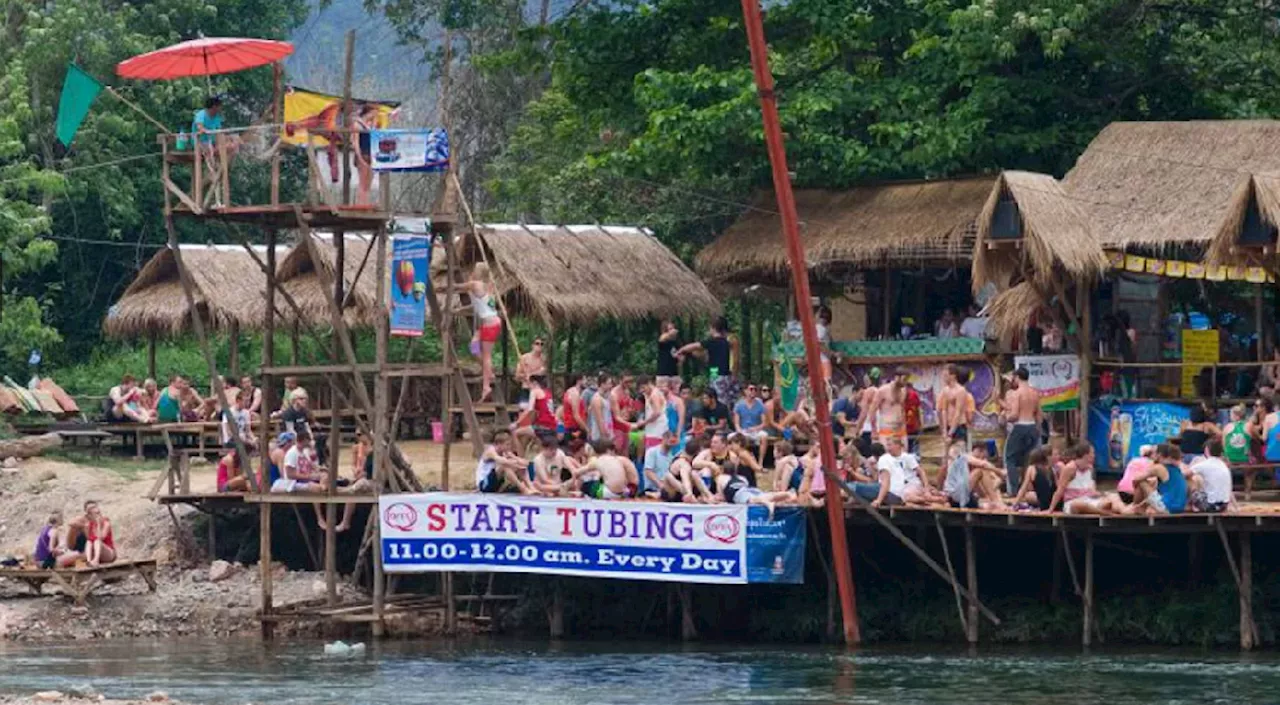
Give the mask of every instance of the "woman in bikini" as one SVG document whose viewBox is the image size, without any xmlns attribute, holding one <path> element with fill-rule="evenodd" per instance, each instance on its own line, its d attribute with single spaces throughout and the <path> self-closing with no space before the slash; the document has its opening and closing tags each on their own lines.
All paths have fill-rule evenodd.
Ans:
<svg viewBox="0 0 1280 705">
<path fill-rule="evenodd" d="M 476 327 L 476 332 L 472 342 L 473 348 L 478 346 L 482 372 L 482 386 L 479 402 L 487 402 L 492 393 L 494 375 L 492 357 L 493 348 L 502 334 L 502 321 L 496 307 L 497 291 L 487 264 L 479 263 L 474 266 L 471 280 L 464 283 L 461 288 L 470 295 Z"/>
</svg>

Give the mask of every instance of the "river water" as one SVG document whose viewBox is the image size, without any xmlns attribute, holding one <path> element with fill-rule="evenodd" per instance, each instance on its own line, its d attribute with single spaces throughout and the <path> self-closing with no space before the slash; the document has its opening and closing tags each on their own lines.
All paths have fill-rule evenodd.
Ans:
<svg viewBox="0 0 1280 705">
<path fill-rule="evenodd" d="M 0 693 L 22 694 L 86 684 L 113 698 L 140 697 L 159 689 L 183 701 L 205 705 L 352 703 L 482 705 L 591 704 L 679 705 L 689 703 L 850 703 L 996 705 L 1274 703 L 1280 700 L 1280 658 L 1271 654 L 1246 655 L 1193 651 L 1112 651 L 1088 653 L 1029 649 L 919 649 L 868 648 L 855 652 L 819 647 L 731 647 L 577 642 L 558 646 L 507 641 L 393 642 L 372 645 L 363 656 L 325 657 L 321 642 L 278 643 L 268 647 L 255 640 L 202 640 L 118 641 L 50 645 L 0 644 Z"/>
</svg>

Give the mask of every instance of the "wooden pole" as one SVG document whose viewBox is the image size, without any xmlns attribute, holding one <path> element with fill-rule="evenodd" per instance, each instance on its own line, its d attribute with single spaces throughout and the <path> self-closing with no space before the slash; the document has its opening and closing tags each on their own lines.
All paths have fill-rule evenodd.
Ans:
<svg viewBox="0 0 1280 705">
<path fill-rule="evenodd" d="M 1255 647 L 1256 624 L 1253 618 L 1252 601 L 1252 552 L 1251 541 L 1252 533 L 1242 531 L 1239 535 L 1240 549 L 1240 583 L 1239 587 L 1240 609 L 1240 646 L 1242 650 L 1251 650 Z"/>
<path fill-rule="evenodd" d="M 679 583 L 677 588 L 681 609 L 681 638 L 686 641 L 696 640 L 698 636 L 691 593 L 691 585 L 686 583 Z"/>
<path fill-rule="evenodd" d="M 553 577 L 552 602 L 549 609 L 549 636 L 553 639 L 559 639 L 564 637 L 564 599 L 561 581 L 557 578 Z"/>
<path fill-rule="evenodd" d="M 455 286 L 457 265 L 452 228 L 444 234 L 446 257 L 446 284 L 444 305 L 440 311 L 442 347 L 446 375 L 442 380 L 442 403 L 445 420 L 445 433 L 442 462 L 441 489 L 449 491 L 450 454 L 453 437 L 453 415 L 452 411 L 454 384 L 451 378 L 456 365 L 452 331 L 453 327 L 453 309 L 455 305 Z M 445 634 L 456 633 L 456 606 L 453 599 L 453 575 L 449 571 L 441 574 L 441 586 L 445 607 Z M 479 432 L 477 428 L 472 428 L 473 433 Z"/>
<path fill-rule="evenodd" d="M 757 379 L 754 374 L 754 359 L 752 345 L 753 339 L 751 327 L 751 311 L 749 297 L 745 295 L 740 298 L 740 303 L 742 314 L 742 327 L 743 334 L 742 347 L 744 359 L 742 363 L 744 383 Z"/>
<path fill-rule="evenodd" d="M 503 317 L 502 322 L 501 353 L 502 360 L 501 385 L 502 399 L 505 405 L 509 406 L 511 398 L 510 391 L 509 342 L 509 332 L 506 317 Z"/>
<path fill-rule="evenodd" d="M 375 232 L 375 279 L 376 283 L 375 354 L 378 371 L 374 377 L 376 384 L 374 395 L 374 464 L 372 481 L 375 495 L 382 494 L 386 480 L 386 466 L 389 447 L 388 420 L 388 382 L 384 370 L 388 355 L 388 326 L 386 269 L 387 265 L 387 235 L 385 226 Z M 375 523 L 373 594 L 373 634 L 377 637 L 382 636 L 384 631 L 383 617 L 385 593 L 385 581 L 380 530 L 379 514 L 376 505 L 368 520 Z"/>
<path fill-rule="evenodd" d="M 883 302 L 883 327 L 882 331 L 884 339 L 891 339 L 894 334 L 891 315 L 893 290 L 892 287 L 892 273 L 890 269 L 886 267 L 884 271 Z"/>
<path fill-rule="evenodd" d="M 148 330 L 148 336 L 147 359 L 147 377 L 154 379 L 157 377 L 156 370 L 156 359 L 157 335 L 154 330 Z"/>
<path fill-rule="evenodd" d="M 1080 282 L 1077 286 L 1077 309 L 1081 320 L 1079 333 L 1080 361 L 1081 367 L 1080 371 L 1079 432 L 1079 438 L 1088 439 L 1088 416 L 1090 400 L 1091 375 L 1093 354 L 1092 337 L 1091 297 L 1087 286 Z"/>
<path fill-rule="evenodd" d="M 783 228 L 803 336 L 820 441 L 822 466 L 834 470 L 838 465 L 831 425 L 827 386 L 824 382 L 810 293 L 805 253 L 800 240 L 797 212 L 786 160 L 784 140 L 780 126 L 772 75 L 769 68 L 766 42 L 758 0 L 742 0 L 745 28 L 749 42 L 752 66 L 760 100 L 764 130 Z M 840 492 L 828 492 L 825 501 L 831 530 L 833 560 L 836 570 L 841 601 L 844 637 L 846 644 L 857 644 L 860 638 L 855 602 L 855 589 L 845 529 L 843 497 Z"/>
<path fill-rule="evenodd" d="M 229 366 L 231 375 L 234 379 L 238 380 L 240 376 L 239 346 L 240 341 L 239 328 L 238 322 L 233 320 L 230 324 L 229 329 Z"/>
<path fill-rule="evenodd" d="M 266 280 L 266 311 L 261 353 L 262 367 L 267 370 L 274 366 L 274 338 L 276 318 L 276 271 L 277 259 L 276 254 L 277 231 L 273 228 L 266 231 Z M 275 397 L 274 376 L 269 372 L 262 372 L 261 385 L 263 398 L 260 416 L 260 436 L 259 440 L 261 473 L 264 485 L 270 482 L 268 475 L 269 458 L 267 454 L 270 444 L 272 427 L 270 416 L 271 411 L 276 408 Z"/>
<path fill-rule="evenodd" d="M 1086 648 L 1091 645 L 1094 615 L 1094 542 L 1092 532 L 1085 532 L 1085 549 L 1084 553 L 1085 571 L 1082 599 L 1083 605 L 1083 622 L 1082 643 Z"/>
<path fill-rule="evenodd" d="M 1263 289 L 1261 285 L 1254 285 L 1255 330 L 1257 335 L 1257 339 L 1255 360 L 1261 362 L 1264 358 L 1264 328 L 1263 305 Z"/>
<path fill-rule="evenodd" d="M 567 389 L 571 382 L 573 376 L 576 326 L 572 325 L 568 325 L 568 333 L 565 372 L 565 388 Z"/>
<path fill-rule="evenodd" d="M 259 565 L 261 589 L 261 631 L 263 639 L 270 641 L 273 637 L 273 630 L 274 624 L 270 619 L 273 608 L 273 595 L 271 510 L 273 505 L 267 503 L 259 503 L 260 523 L 260 548 Z"/>
<path fill-rule="evenodd" d="M 966 625 L 966 637 L 969 644 L 977 644 L 979 636 L 979 612 L 976 600 L 978 593 L 978 580 L 976 562 L 977 558 L 973 530 L 971 526 L 964 526 L 967 580 L 970 597 L 968 601 L 968 611 Z"/>
<path fill-rule="evenodd" d="M 290 332 L 290 364 L 296 366 L 299 362 L 300 336 L 300 324 L 295 313 L 295 318 L 292 324 Z"/>
<path fill-rule="evenodd" d="M 272 118 L 273 130 L 282 131 L 281 124 L 283 120 L 283 89 L 282 82 L 283 66 L 281 62 L 276 62 L 272 64 L 273 72 L 273 91 Z M 270 201 L 271 205 L 278 205 L 279 201 L 280 159 L 280 153 L 278 149 L 272 154 L 271 163 Z"/>
</svg>

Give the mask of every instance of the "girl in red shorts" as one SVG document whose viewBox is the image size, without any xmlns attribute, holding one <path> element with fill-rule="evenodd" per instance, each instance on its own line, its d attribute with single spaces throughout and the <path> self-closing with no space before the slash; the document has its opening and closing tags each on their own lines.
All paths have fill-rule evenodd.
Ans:
<svg viewBox="0 0 1280 705">
<path fill-rule="evenodd" d="M 482 386 L 480 402 L 487 401 L 491 395 L 494 376 L 492 358 L 493 345 L 498 342 L 502 333 L 502 320 L 496 308 L 496 291 L 487 263 L 479 263 L 473 268 L 472 279 L 463 286 L 470 295 L 475 323 L 477 328 L 473 344 L 478 344 L 482 373 Z"/>
</svg>

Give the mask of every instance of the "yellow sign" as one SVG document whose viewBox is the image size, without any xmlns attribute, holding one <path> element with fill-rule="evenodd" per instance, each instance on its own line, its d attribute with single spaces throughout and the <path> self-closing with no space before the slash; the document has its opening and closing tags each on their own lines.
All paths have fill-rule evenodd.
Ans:
<svg viewBox="0 0 1280 705">
<path fill-rule="evenodd" d="M 1215 329 L 1209 330 L 1183 330 L 1181 339 L 1182 347 L 1182 363 L 1199 363 L 1203 365 L 1219 363 L 1219 332 Z M 1193 398 L 1197 396 L 1195 382 L 1203 367 L 1197 366 L 1183 366 L 1181 370 L 1181 381 L 1182 397 L 1187 398 Z"/>
<path fill-rule="evenodd" d="M 1158 259 L 1126 254 L 1118 251 L 1108 251 L 1106 254 L 1110 268 L 1137 273 L 1142 273 L 1171 278 L 1182 278 L 1213 281 L 1242 281 L 1259 284 L 1266 283 L 1275 283 L 1275 278 L 1262 267 L 1250 266 L 1211 266 L 1198 262 Z"/>
<path fill-rule="evenodd" d="M 308 135 L 313 133 L 312 142 L 317 148 L 327 146 L 330 142 L 322 135 L 337 128 L 341 110 L 342 97 L 290 88 L 284 97 L 284 122 L 281 135 L 282 142 L 296 146 L 307 146 Z M 389 127 L 391 115 L 399 108 L 396 103 L 353 100 L 354 110 L 358 115 L 365 105 L 374 105 L 377 109 L 376 123 L 369 126 L 376 128 Z"/>
</svg>

